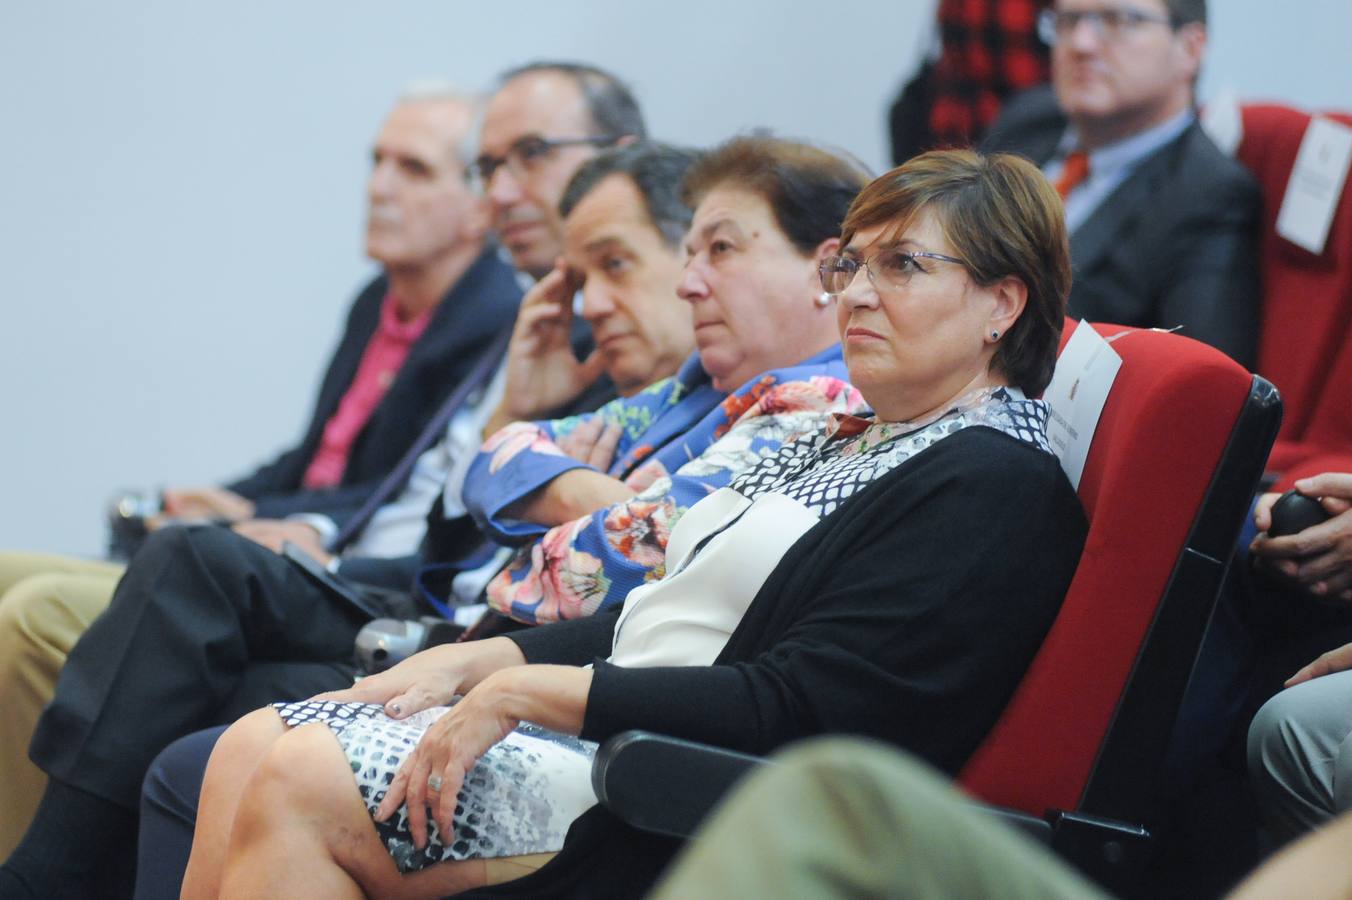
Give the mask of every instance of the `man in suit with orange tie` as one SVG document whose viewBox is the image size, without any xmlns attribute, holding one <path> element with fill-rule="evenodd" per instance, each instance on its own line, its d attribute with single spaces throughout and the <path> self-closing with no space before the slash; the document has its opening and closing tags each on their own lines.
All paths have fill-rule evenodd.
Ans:
<svg viewBox="0 0 1352 900">
<path fill-rule="evenodd" d="M 1128 0 L 1110 5 L 1098 0 L 1056 0 L 1042 15 L 1039 31 L 1052 48 L 1052 86 L 1030 90 L 1011 101 L 987 137 L 984 149 L 1016 151 L 1037 162 L 1064 198 L 1075 274 L 1068 308 L 1074 317 L 1145 327 L 1181 328 L 1182 333 L 1218 347 L 1242 364 L 1252 365 L 1256 348 L 1260 291 L 1257 271 L 1258 187 L 1244 167 L 1221 152 L 1200 128 L 1195 107 L 1195 82 L 1205 53 L 1207 36 L 1206 0 Z"/>
</svg>

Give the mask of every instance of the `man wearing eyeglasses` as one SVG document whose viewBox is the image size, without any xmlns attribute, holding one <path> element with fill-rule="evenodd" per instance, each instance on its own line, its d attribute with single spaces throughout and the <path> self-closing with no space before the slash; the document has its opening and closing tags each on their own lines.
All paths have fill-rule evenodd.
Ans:
<svg viewBox="0 0 1352 900">
<path fill-rule="evenodd" d="M 986 139 L 986 149 L 1018 151 L 1037 162 L 1064 198 L 1075 273 L 1069 308 L 1076 317 L 1146 327 L 1180 327 L 1183 334 L 1210 343 L 1248 366 L 1254 359 L 1257 338 L 1259 291 L 1256 260 L 1259 193 L 1250 174 L 1211 143 L 1196 120 L 1194 88 L 1207 45 L 1207 14 L 1205 0 L 1135 0 L 1110 4 L 1099 0 L 1058 0 L 1043 13 L 1039 31 L 1052 48 L 1052 87 L 1032 90 L 1012 100 Z"/>
<path fill-rule="evenodd" d="M 603 148 L 645 137 L 644 123 L 633 97 L 613 78 L 593 68 L 573 63 L 536 63 L 506 72 L 486 111 L 480 138 L 480 153 L 471 170 L 491 206 L 494 230 L 518 269 L 537 279 L 547 274 L 562 251 L 558 205 L 568 181 L 582 163 Z"/>
</svg>

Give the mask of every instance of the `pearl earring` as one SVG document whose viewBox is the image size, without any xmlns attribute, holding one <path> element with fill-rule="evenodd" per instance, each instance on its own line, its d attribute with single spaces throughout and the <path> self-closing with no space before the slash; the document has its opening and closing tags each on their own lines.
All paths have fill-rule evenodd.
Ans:
<svg viewBox="0 0 1352 900">
<path fill-rule="evenodd" d="M 824 291 L 814 298 L 814 304 L 819 308 L 824 309 L 829 306 L 834 299 L 834 296 Z"/>
<path fill-rule="evenodd" d="M 991 333 L 992 340 L 998 340 L 1000 336 L 1000 332 L 997 330 L 993 330 Z"/>
</svg>

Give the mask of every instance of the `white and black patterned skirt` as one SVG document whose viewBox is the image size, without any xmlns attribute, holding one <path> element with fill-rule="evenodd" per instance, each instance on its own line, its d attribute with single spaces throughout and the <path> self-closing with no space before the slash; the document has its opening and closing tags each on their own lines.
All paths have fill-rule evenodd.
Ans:
<svg viewBox="0 0 1352 900">
<path fill-rule="evenodd" d="M 453 820 L 454 840 L 447 846 L 429 815 L 429 843 L 420 851 L 414 846 L 409 828 L 406 806 L 386 822 L 374 822 L 377 833 L 401 872 L 412 872 L 439 861 L 502 857 L 558 851 L 573 820 L 597 802 L 590 784 L 590 770 L 597 744 L 524 723 L 483 755 L 469 773 L 459 793 Z M 273 704 L 289 727 L 315 722 L 327 725 L 336 736 L 350 764 L 363 802 L 373 816 L 400 766 L 428 728 L 451 707 L 434 707 L 398 721 L 387 717 L 379 705 L 318 701 Z"/>
</svg>

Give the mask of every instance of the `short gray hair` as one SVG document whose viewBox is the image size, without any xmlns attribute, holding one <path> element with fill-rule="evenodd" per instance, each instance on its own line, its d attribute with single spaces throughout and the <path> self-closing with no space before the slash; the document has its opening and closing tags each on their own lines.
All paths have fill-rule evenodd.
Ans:
<svg viewBox="0 0 1352 900">
<path fill-rule="evenodd" d="M 481 95 L 465 91 L 449 80 L 436 76 L 416 77 L 407 82 L 397 97 L 397 104 L 440 101 L 461 103 L 470 109 L 472 118 L 470 126 L 460 138 L 456 147 L 457 158 L 467 165 L 477 154 L 479 133 L 481 128 L 485 102 Z"/>
</svg>

